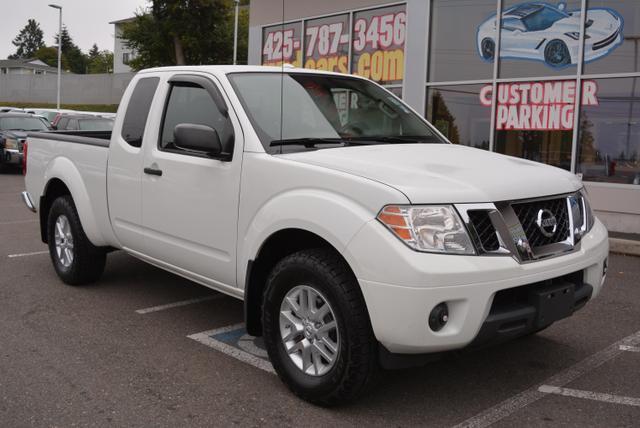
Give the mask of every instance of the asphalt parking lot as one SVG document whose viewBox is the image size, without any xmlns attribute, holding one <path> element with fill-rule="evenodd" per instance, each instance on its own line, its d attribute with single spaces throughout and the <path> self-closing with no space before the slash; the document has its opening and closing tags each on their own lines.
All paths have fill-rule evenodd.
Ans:
<svg viewBox="0 0 640 428">
<path fill-rule="evenodd" d="M 17 172 L 0 174 L 0 427 L 79 425 L 174 426 L 186 425 L 411 426 L 638 426 L 640 422 L 640 258 L 611 255 L 608 279 L 603 293 L 579 312 L 539 334 L 503 345 L 460 355 L 417 369 L 382 373 L 373 389 L 357 403 L 333 409 L 319 408 L 296 399 L 270 371 L 270 364 L 262 358 L 259 343 L 241 334 L 242 303 L 165 272 L 118 251 L 109 255 L 105 273 L 99 284 L 77 288 L 66 286 L 57 279 L 39 236 L 37 218 L 24 207 L 19 197 L 24 180 Z"/>
</svg>

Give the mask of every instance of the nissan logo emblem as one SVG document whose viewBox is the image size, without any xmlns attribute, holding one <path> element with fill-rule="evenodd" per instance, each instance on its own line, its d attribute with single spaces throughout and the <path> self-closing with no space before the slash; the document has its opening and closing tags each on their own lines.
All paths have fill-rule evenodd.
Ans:
<svg viewBox="0 0 640 428">
<path fill-rule="evenodd" d="M 540 209 L 537 215 L 536 224 L 543 235 L 548 238 L 553 237 L 557 230 L 557 220 L 554 214 L 550 210 L 546 209 Z"/>
</svg>

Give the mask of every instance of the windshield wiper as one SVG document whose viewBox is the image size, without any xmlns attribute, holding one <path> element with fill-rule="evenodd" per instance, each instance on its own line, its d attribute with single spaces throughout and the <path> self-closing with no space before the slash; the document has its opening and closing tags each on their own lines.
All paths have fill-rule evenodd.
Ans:
<svg viewBox="0 0 640 428">
<path fill-rule="evenodd" d="M 355 145 L 367 145 L 368 143 L 361 141 L 354 141 L 349 138 L 324 138 L 310 137 L 308 138 L 299 138 L 279 140 L 274 140 L 270 142 L 269 146 L 272 147 L 285 146 L 300 145 L 306 148 L 313 148 L 323 144 L 340 144 L 344 146 Z"/>
<path fill-rule="evenodd" d="M 413 144 L 426 143 L 441 142 L 438 138 L 434 136 L 371 136 L 367 137 L 354 137 L 350 139 L 360 142 L 365 141 L 375 143 L 390 143 Z"/>
</svg>

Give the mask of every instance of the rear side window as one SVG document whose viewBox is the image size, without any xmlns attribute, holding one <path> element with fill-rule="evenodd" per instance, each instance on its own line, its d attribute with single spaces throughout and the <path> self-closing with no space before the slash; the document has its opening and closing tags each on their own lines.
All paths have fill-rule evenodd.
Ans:
<svg viewBox="0 0 640 428">
<path fill-rule="evenodd" d="M 122 128 L 122 138 L 130 145 L 134 147 L 140 147 L 144 133 L 149 112 L 153 98 L 159 82 L 159 77 L 150 77 L 148 78 L 143 78 L 138 81 L 130 99 L 127 108 Z"/>
</svg>

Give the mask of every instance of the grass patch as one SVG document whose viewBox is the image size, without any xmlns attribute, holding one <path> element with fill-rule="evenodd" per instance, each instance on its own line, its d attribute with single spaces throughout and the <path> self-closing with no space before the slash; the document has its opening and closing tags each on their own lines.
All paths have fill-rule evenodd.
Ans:
<svg viewBox="0 0 640 428">
<path fill-rule="evenodd" d="M 118 105 L 92 104 L 61 104 L 61 109 L 67 109 L 81 111 L 104 112 L 114 113 L 117 111 Z M 40 108 L 55 109 L 57 105 L 46 103 L 32 103 L 10 102 L 0 102 L 0 106 L 8 106 L 20 108 Z"/>
</svg>

